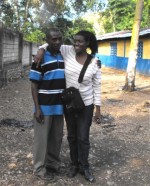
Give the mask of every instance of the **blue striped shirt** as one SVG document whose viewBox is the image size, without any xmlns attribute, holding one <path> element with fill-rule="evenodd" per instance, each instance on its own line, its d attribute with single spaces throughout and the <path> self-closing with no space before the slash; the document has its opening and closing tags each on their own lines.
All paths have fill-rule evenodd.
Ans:
<svg viewBox="0 0 150 186">
<path fill-rule="evenodd" d="M 38 83 L 38 98 L 40 107 L 43 115 L 62 115 L 63 113 L 63 106 L 61 100 L 61 94 L 62 92 L 65 88 L 65 83 L 64 66 L 64 62 L 62 57 L 60 53 L 55 56 L 54 56 L 48 51 L 46 51 L 43 58 L 43 62 L 42 62 L 40 67 L 38 68 L 36 68 L 36 64 L 34 63 L 32 63 L 32 65 L 29 76 L 30 80 L 34 82 Z"/>
</svg>

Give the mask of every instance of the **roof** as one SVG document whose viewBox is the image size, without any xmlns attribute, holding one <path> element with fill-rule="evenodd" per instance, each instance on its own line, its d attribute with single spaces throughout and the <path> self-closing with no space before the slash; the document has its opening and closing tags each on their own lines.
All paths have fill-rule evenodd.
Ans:
<svg viewBox="0 0 150 186">
<path fill-rule="evenodd" d="M 114 38 L 112 39 L 117 38 L 127 38 L 131 37 L 132 33 L 132 31 L 130 30 L 125 30 L 127 31 L 123 31 L 108 33 L 103 35 L 97 36 L 97 40 L 104 40 Z M 150 34 L 150 28 L 145 28 L 147 29 L 141 29 L 139 33 L 140 37 L 141 36 L 145 35 Z"/>
</svg>

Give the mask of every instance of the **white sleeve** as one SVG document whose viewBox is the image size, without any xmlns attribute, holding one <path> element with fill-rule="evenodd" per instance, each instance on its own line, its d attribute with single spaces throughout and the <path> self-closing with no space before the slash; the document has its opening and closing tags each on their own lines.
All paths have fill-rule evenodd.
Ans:
<svg viewBox="0 0 150 186">
<path fill-rule="evenodd" d="M 39 45 L 39 49 L 44 48 L 42 49 L 47 50 L 48 44 L 49 43 L 46 43 L 44 44 L 40 46 Z"/>
<path fill-rule="evenodd" d="M 66 45 L 61 45 L 60 50 L 62 55 L 64 56 L 66 52 Z"/>
<path fill-rule="evenodd" d="M 73 48 L 75 48 L 71 45 L 61 45 L 60 50 L 63 57 L 66 57 L 64 56 L 69 55 L 67 54 L 71 52 L 72 53 L 73 52 Z"/>
<path fill-rule="evenodd" d="M 93 95 L 94 99 L 94 105 L 99 105 L 100 107 L 101 103 L 101 72 L 97 65 L 98 64 L 95 64 L 96 72 L 93 76 L 93 91 L 94 97 Z"/>
</svg>

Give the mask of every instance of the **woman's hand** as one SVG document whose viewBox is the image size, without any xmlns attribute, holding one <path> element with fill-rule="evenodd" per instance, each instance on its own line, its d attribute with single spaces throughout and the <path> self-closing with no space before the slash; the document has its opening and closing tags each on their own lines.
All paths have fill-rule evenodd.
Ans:
<svg viewBox="0 0 150 186">
<path fill-rule="evenodd" d="M 94 121 L 98 124 L 102 123 L 101 122 L 101 113 L 100 106 L 96 106 L 96 109 L 94 117 Z"/>
</svg>

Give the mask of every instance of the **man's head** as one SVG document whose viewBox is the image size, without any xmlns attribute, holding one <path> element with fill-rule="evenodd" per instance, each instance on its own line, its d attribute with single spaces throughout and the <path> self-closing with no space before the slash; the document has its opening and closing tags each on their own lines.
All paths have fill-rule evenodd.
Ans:
<svg viewBox="0 0 150 186">
<path fill-rule="evenodd" d="M 47 42 L 49 45 L 49 50 L 53 53 L 58 53 L 60 49 L 60 47 L 62 43 L 62 35 L 60 31 L 56 28 L 52 28 L 47 32 L 46 36 Z"/>
</svg>

